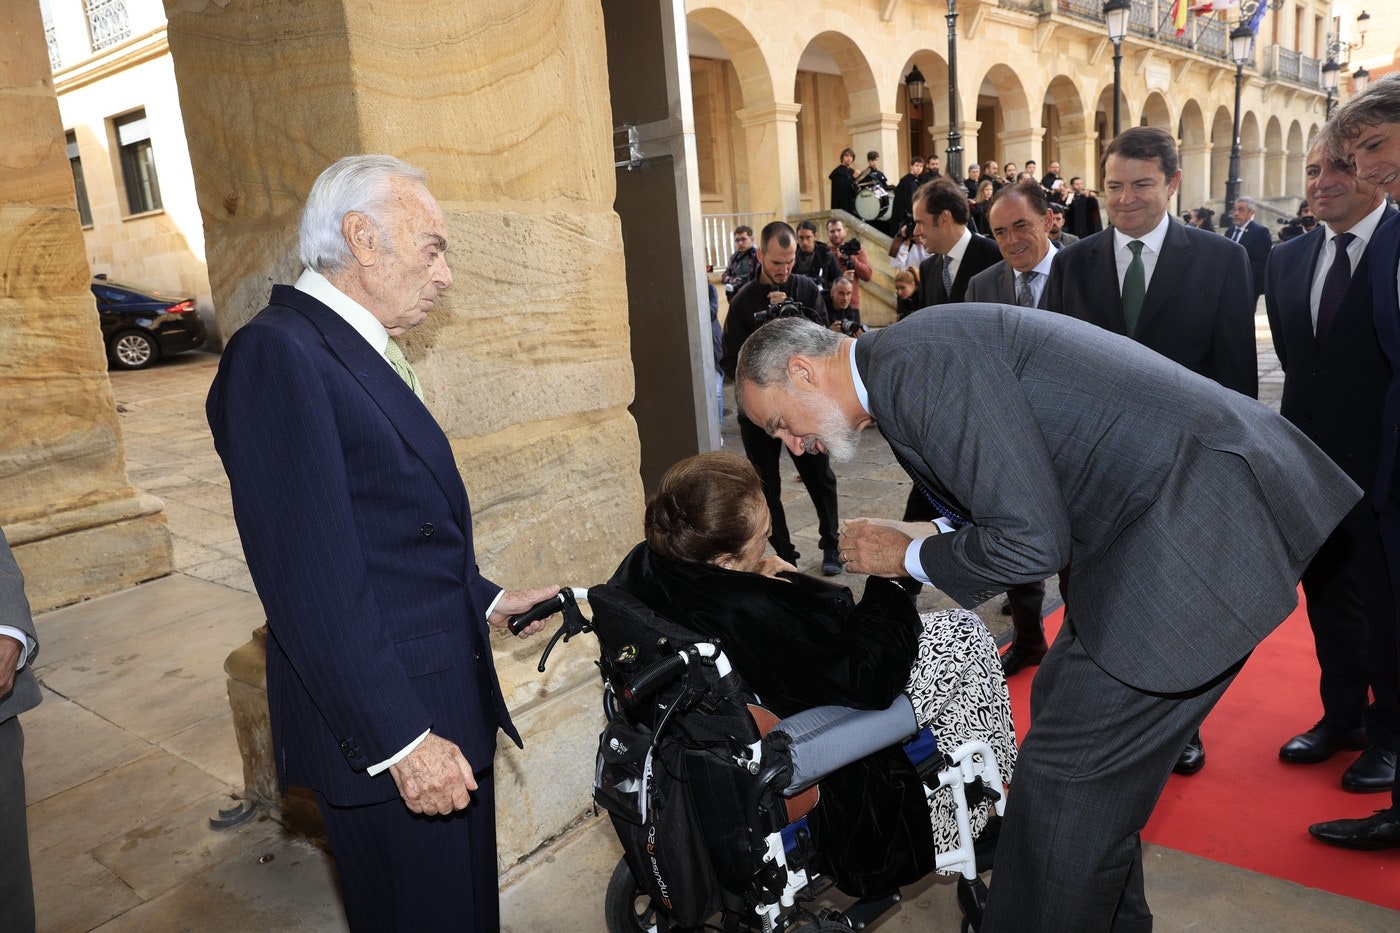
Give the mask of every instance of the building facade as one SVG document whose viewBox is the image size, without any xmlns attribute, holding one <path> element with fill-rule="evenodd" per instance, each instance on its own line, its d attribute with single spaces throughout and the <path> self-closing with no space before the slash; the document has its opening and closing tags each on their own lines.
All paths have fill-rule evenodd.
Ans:
<svg viewBox="0 0 1400 933">
<path fill-rule="evenodd" d="M 1064 178 L 1079 175 L 1096 188 L 1102 149 L 1113 135 L 1114 45 L 1109 39 L 1100 0 L 815 0 L 797 8 L 770 0 L 688 0 L 687 8 L 702 207 L 705 212 L 787 217 L 829 208 L 828 174 L 845 146 L 856 150 L 858 170 L 868 150 L 877 150 L 891 180 L 905 174 L 910 154 L 938 155 L 948 170 L 951 128 L 960 133 L 961 163 L 1036 161 L 1042 175 L 1051 161 L 1060 161 Z M 1119 126 L 1152 125 L 1172 129 L 1180 140 L 1183 174 L 1178 211 L 1223 201 L 1234 134 L 1235 62 L 1231 60 L 1230 33 L 1238 24 L 1239 7 L 1211 15 L 1189 15 L 1180 37 L 1172 20 L 1173 0 L 1132 0 L 1128 31 L 1121 43 Z M 1240 191 L 1292 214 L 1303 192 L 1305 148 L 1327 116 L 1321 66 L 1350 17 L 1328 0 L 1260 0 L 1266 6 L 1249 59 L 1240 70 Z M 955 38 L 957 126 L 950 118 L 949 65 L 953 52 Z M 906 79 L 916 68 L 926 81 L 921 103 L 913 103 Z"/>
</svg>

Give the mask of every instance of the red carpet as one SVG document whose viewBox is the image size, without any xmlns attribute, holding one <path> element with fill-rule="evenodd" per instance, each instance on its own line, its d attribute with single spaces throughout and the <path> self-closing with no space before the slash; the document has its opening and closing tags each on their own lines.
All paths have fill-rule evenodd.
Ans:
<svg viewBox="0 0 1400 933">
<path fill-rule="evenodd" d="M 1317 690 L 1318 669 L 1307 620 L 1301 606 L 1258 648 L 1202 727 L 1208 762 L 1196 776 L 1172 776 L 1142 837 L 1152 843 L 1400 911 L 1400 850 L 1358 852 L 1322 845 L 1306 833 L 1309 823 L 1341 818 L 1361 818 L 1390 805 L 1390 794 L 1353 794 L 1340 789 L 1340 776 L 1357 754 L 1347 751 L 1320 765 L 1288 765 L 1278 761 L 1277 750 L 1289 737 L 1312 726 L 1321 713 Z M 1029 690 L 1036 668 L 1029 668 L 1009 680 L 1017 731 L 1024 731 L 1029 719 Z M 1062 608 L 1046 619 L 1047 634 L 1053 638 L 1063 619 Z"/>
</svg>

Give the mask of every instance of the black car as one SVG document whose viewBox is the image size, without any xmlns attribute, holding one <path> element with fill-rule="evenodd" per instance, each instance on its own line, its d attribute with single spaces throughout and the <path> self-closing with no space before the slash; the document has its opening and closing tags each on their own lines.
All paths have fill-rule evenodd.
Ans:
<svg viewBox="0 0 1400 933">
<path fill-rule="evenodd" d="M 101 328 L 111 367 L 122 369 L 140 369 L 151 365 L 163 356 L 199 348 L 206 340 L 205 328 L 192 296 L 174 296 L 143 287 L 113 282 L 100 275 L 94 278 L 91 285 L 99 313 Z"/>
</svg>

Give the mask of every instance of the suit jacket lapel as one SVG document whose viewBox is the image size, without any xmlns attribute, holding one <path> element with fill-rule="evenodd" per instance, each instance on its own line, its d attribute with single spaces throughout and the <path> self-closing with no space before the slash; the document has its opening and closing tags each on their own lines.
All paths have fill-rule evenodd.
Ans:
<svg viewBox="0 0 1400 933">
<path fill-rule="evenodd" d="M 1323 247 L 1326 241 L 1324 228 L 1320 226 L 1304 238 L 1307 248 L 1303 251 L 1302 261 L 1292 263 L 1278 279 L 1279 292 L 1277 298 L 1285 340 L 1289 348 L 1289 365 L 1307 367 L 1316 359 L 1316 344 L 1311 305 L 1312 283 Z M 1357 282 L 1353 275 L 1353 285 Z"/>
<path fill-rule="evenodd" d="M 1103 316 L 1102 321 L 1095 321 L 1105 328 L 1121 335 L 1126 334 L 1116 262 L 1114 252 L 1114 233 L 1110 230 L 1105 230 L 1096 239 L 1093 246 L 1091 282 L 1095 294 L 1094 299 Z"/>
<path fill-rule="evenodd" d="M 1168 223 L 1161 252 L 1157 259 L 1144 300 L 1137 327 L 1137 333 L 1145 333 L 1156 315 L 1179 288 L 1189 268 L 1192 249 L 1189 238 L 1175 221 Z"/>
<path fill-rule="evenodd" d="M 1331 333 L 1335 334 L 1347 331 L 1362 324 L 1372 326 L 1373 313 L 1371 273 L 1371 259 L 1376 238 L 1373 233 L 1372 241 L 1367 246 L 1351 275 L 1350 283 L 1333 323 Z M 1389 207 L 1382 215 L 1380 224 L 1384 224 L 1392 217 L 1400 213 Z"/>
<path fill-rule="evenodd" d="M 1018 304 L 1018 298 L 1016 292 L 1016 272 L 1008 263 L 1004 263 L 998 278 L 999 290 L 999 300 L 1008 304 Z"/>
<path fill-rule="evenodd" d="M 435 478 L 451 505 L 458 521 L 465 525 L 467 520 L 465 490 L 450 444 L 441 428 L 428 410 L 386 360 L 372 348 L 366 340 L 339 316 L 316 300 L 297 293 L 314 307 L 297 306 L 322 333 L 330 350 L 353 376 Z"/>
</svg>

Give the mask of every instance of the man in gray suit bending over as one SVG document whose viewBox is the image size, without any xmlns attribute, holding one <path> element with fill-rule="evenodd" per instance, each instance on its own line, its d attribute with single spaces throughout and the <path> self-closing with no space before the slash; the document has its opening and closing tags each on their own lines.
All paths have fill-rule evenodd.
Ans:
<svg viewBox="0 0 1400 933">
<path fill-rule="evenodd" d="M 23 587 L 23 579 L 4 534 L 0 530 L 0 915 L 5 929 L 22 933 L 35 930 L 35 916 L 27 834 L 25 789 L 23 766 L 23 735 L 17 715 L 38 705 L 42 697 L 31 668 L 38 646 L 34 625 Z"/>
<path fill-rule="evenodd" d="M 969 608 L 1013 584 L 1040 580 L 1066 566 L 1072 571 L 1071 615 L 1033 682 L 1032 726 L 1023 744 L 1000 842 L 983 931 L 1150 930 L 1138 837 L 1187 739 L 1231 681 L 1254 646 L 1294 609 L 1301 570 L 1361 493 L 1336 465 L 1281 416 L 1114 333 L 1067 317 L 1002 305 L 966 304 L 942 306 L 853 340 L 803 321 L 775 320 L 750 337 L 738 360 L 736 388 L 745 414 L 796 452 L 823 451 L 838 459 L 855 454 L 858 431 L 876 423 L 902 464 L 943 514 L 937 527 L 860 519 L 847 523 L 838 550 L 847 571 L 889 577 L 913 574 Z"/>
</svg>

